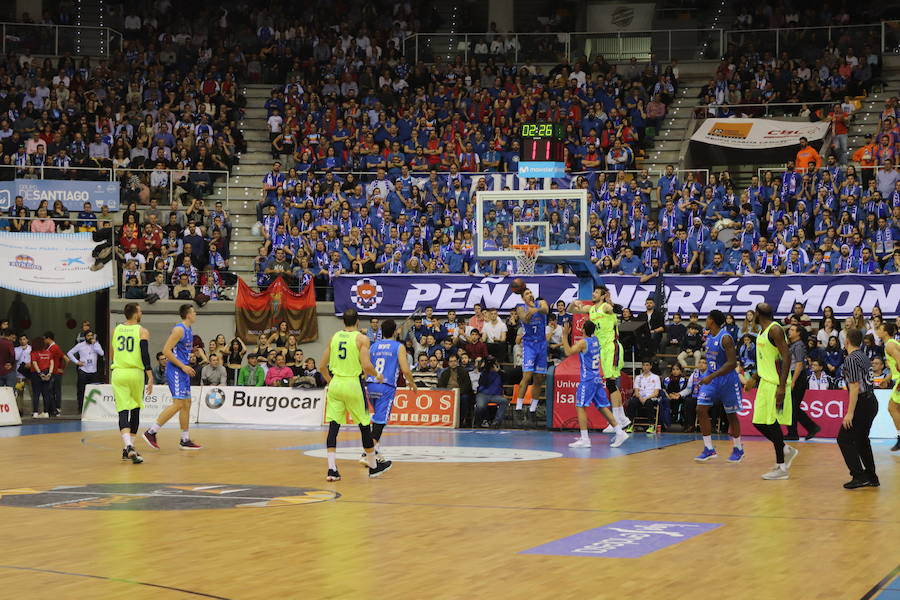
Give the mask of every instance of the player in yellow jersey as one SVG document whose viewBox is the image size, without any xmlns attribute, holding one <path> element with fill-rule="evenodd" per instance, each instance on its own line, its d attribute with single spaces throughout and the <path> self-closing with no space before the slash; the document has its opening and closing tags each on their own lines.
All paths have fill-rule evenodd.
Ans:
<svg viewBox="0 0 900 600">
<path fill-rule="evenodd" d="M 900 344 L 895 337 L 897 332 L 896 324 L 883 322 L 875 332 L 882 341 L 885 354 L 885 361 L 891 373 L 891 379 L 894 383 L 888 405 L 889 411 L 896 429 L 897 437 L 896 443 L 892 446 L 891 451 L 895 452 L 900 451 Z"/>
<path fill-rule="evenodd" d="M 572 314 L 581 313 L 587 314 L 589 319 L 595 326 L 595 335 L 600 343 L 601 371 L 612 407 L 612 412 L 619 424 L 625 429 L 629 427 L 631 423 L 625 413 L 622 401 L 621 392 L 618 388 L 618 383 L 624 358 L 624 352 L 618 336 L 618 318 L 615 313 L 609 289 L 605 285 L 594 289 L 592 293 L 593 305 L 588 305 L 580 301 L 574 301 L 570 308 Z M 615 432 L 614 426 L 610 425 L 602 432 L 611 433 Z"/>
<path fill-rule="evenodd" d="M 762 329 L 756 340 L 756 360 L 758 384 L 752 420 L 755 427 L 774 444 L 776 463 L 772 470 L 762 475 L 763 480 L 780 480 L 789 478 L 789 469 L 798 452 L 794 447 L 785 444 L 781 425 L 792 425 L 791 374 L 792 365 L 785 332 L 781 325 L 774 321 L 773 310 L 768 303 L 759 303 L 756 308 L 756 319 Z"/>
<path fill-rule="evenodd" d="M 117 325 L 113 333 L 110 350 L 111 370 L 111 383 L 119 421 L 119 428 L 123 443 L 122 460 L 130 459 L 135 464 L 143 463 L 143 459 L 133 447 L 132 436 L 137 435 L 140 419 L 140 410 L 143 406 L 144 385 L 146 379 L 146 394 L 152 394 L 153 376 L 149 353 L 149 331 L 140 324 L 142 313 L 140 306 L 136 303 L 128 303 L 124 308 L 125 323 Z"/>
<path fill-rule="evenodd" d="M 369 477 L 377 477 L 392 467 L 391 461 L 376 462 L 374 446 L 365 394 L 365 385 L 362 374 L 372 376 L 378 384 L 385 380 L 375 368 L 370 359 L 370 342 L 367 336 L 358 331 L 358 312 L 354 309 L 348 309 L 343 314 L 344 329 L 334 334 L 321 359 L 321 373 L 326 382 L 326 418 L 329 428 L 326 440 L 328 466 L 327 481 L 337 481 L 341 479 L 336 464 L 336 444 L 340 425 L 345 424 L 348 411 L 359 427 L 369 469 Z"/>
</svg>

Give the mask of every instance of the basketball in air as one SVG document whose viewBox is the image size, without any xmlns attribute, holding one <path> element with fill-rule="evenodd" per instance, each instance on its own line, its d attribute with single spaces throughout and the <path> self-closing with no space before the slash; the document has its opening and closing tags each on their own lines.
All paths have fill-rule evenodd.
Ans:
<svg viewBox="0 0 900 600">
<path fill-rule="evenodd" d="M 511 282 L 510 287 L 511 291 L 516 294 L 522 294 L 526 289 L 526 285 L 523 279 L 517 277 Z"/>
</svg>

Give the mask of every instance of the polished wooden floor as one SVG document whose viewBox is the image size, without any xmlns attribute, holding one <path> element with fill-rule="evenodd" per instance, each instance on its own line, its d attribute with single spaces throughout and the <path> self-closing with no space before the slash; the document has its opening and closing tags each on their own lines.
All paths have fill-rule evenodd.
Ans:
<svg viewBox="0 0 900 600">
<path fill-rule="evenodd" d="M 296 448 L 321 444 L 322 432 L 198 429 L 193 436 L 206 447 L 198 453 L 177 452 L 175 430 L 167 429 L 160 439 L 170 449 L 152 453 L 143 447 L 146 464 L 121 463 L 116 431 L 94 430 L 0 438 L 0 489 L 47 489 L 67 485 L 140 482 L 286 486 L 339 491 L 339 499 L 317 503 L 209 510 L 98 511 L 0 506 L 0 597 L 35 599 L 207 598 L 250 599 L 614 598 L 853 599 L 878 596 L 877 587 L 900 563 L 900 458 L 890 455 L 886 441 L 876 445 L 882 488 L 848 492 L 840 486 L 847 478 L 837 447 L 830 443 L 802 443 L 789 481 L 763 481 L 759 477 L 773 462 L 770 446 L 762 441 L 747 441 L 747 459 L 740 465 L 693 463 L 700 444 L 668 435 L 664 444 L 642 435 L 627 443 L 632 453 L 609 451 L 598 434 L 592 451 L 568 451 L 571 434 L 396 431 L 385 437 L 387 455 L 391 444 L 440 447 L 467 446 L 553 450 L 565 456 L 546 460 L 503 462 L 399 462 L 381 479 L 369 480 L 356 462 L 341 461 L 342 482 L 325 483 L 325 462 Z M 523 550 L 622 519 L 722 523 L 722 527 L 638 559 L 527 555 Z M 355 442 L 359 432 L 347 431 L 340 441 Z"/>
</svg>

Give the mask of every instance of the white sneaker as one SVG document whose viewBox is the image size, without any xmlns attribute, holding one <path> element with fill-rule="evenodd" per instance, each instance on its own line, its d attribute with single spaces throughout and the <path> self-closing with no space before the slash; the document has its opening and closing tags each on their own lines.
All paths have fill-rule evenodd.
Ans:
<svg viewBox="0 0 900 600">
<path fill-rule="evenodd" d="M 620 433 L 616 434 L 613 440 L 610 445 L 611 448 L 616 448 L 620 446 L 631 436 L 623 431 Z"/>
<path fill-rule="evenodd" d="M 767 480 L 784 480 L 789 479 L 789 474 L 787 470 L 776 465 L 772 470 L 762 475 L 762 479 Z"/>
<path fill-rule="evenodd" d="M 785 470 L 789 469 L 792 463 L 799 453 L 797 449 L 789 445 L 785 445 L 784 452 L 785 466 Z"/>
<path fill-rule="evenodd" d="M 611 425 L 609 425 L 601 431 L 603 432 L 601 433 L 607 433 L 605 434 L 613 433 L 615 432 L 615 428 Z"/>
<path fill-rule="evenodd" d="M 632 421 L 631 420 L 626 418 L 626 419 L 621 425 L 621 426 L 623 430 L 630 426 L 632 423 Z"/>
<path fill-rule="evenodd" d="M 39 414 L 40 413 L 34 412 L 32 416 L 33 419 L 35 419 L 39 418 Z"/>
<path fill-rule="evenodd" d="M 367 467 L 369 466 L 367 458 L 367 453 L 363 452 L 358 462 L 362 465 Z"/>
<path fill-rule="evenodd" d="M 590 448 L 592 443 L 588 440 L 582 438 L 578 438 L 573 442 L 569 444 L 569 448 Z"/>
<path fill-rule="evenodd" d="M 49 418 L 49 414 L 46 412 L 42 412 L 44 413 L 40 413 L 39 418 L 43 418 L 45 419 Z"/>
</svg>

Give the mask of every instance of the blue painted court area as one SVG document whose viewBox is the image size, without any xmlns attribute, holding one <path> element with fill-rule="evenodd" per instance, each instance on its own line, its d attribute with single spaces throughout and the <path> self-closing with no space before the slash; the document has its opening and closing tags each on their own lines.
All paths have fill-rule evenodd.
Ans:
<svg viewBox="0 0 900 600">
<path fill-rule="evenodd" d="M 888 576 L 888 580 L 885 584 L 872 594 L 866 596 L 867 600 L 869 597 L 873 600 L 900 600 L 900 566 L 898 566 L 891 575 Z"/>
</svg>

